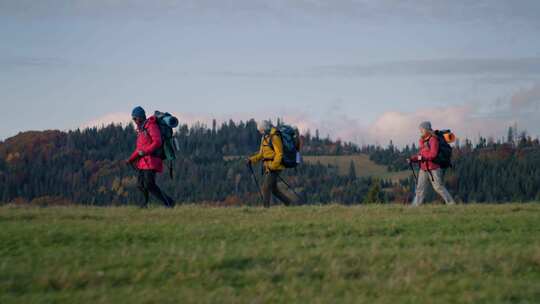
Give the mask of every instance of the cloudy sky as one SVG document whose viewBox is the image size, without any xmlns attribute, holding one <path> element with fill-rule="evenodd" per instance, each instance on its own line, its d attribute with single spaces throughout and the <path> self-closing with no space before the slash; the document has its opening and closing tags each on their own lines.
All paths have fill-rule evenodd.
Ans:
<svg viewBox="0 0 540 304">
<path fill-rule="evenodd" d="M 236 0 L 135 1 L 91 0 L 0 0 L 0 100 L 3 116 L 0 122 L 0 140 L 25 130 L 68 129 L 129 119 L 129 114 L 134 105 L 141 105 L 149 111 L 157 109 L 174 112 L 185 122 L 254 118 L 259 119 L 280 117 L 305 129 L 319 129 L 322 134 L 362 143 L 386 143 L 391 139 L 400 144 L 413 142 L 417 136 L 416 127 L 421 120 L 431 119 L 436 128 L 453 128 L 460 137 L 476 138 L 480 135 L 502 137 L 509 125 L 514 123 L 534 136 L 540 135 L 540 1 L 462 0 L 447 1 L 419 0 L 400 1 L 394 0 Z"/>
</svg>

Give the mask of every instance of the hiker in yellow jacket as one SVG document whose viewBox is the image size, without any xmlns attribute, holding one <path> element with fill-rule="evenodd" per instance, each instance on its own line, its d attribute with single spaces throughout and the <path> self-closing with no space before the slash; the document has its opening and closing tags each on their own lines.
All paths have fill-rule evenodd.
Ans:
<svg viewBox="0 0 540 304">
<path fill-rule="evenodd" d="M 262 187 L 263 203 L 266 208 L 270 206 L 271 195 L 273 194 L 287 206 L 291 205 L 291 199 L 278 188 L 277 183 L 280 173 L 285 167 L 282 162 L 283 154 L 283 144 L 281 138 L 278 133 L 277 129 L 273 127 L 270 121 L 263 121 L 262 123 L 258 123 L 258 129 L 262 136 L 259 152 L 248 159 L 247 161 L 249 165 L 254 164 L 260 161 L 263 161 L 264 173 L 264 179 Z"/>
</svg>

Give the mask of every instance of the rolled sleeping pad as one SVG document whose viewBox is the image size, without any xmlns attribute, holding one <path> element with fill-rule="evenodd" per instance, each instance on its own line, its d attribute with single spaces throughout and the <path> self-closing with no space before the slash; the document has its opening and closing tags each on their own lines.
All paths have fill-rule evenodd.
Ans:
<svg viewBox="0 0 540 304">
<path fill-rule="evenodd" d="M 170 128 L 174 128 L 178 126 L 179 122 L 177 118 L 173 116 L 165 116 L 163 119 L 163 120 Z"/>
<path fill-rule="evenodd" d="M 452 133 L 446 133 L 443 135 L 446 142 L 450 143 L 454 143 L 456 140 L 456 136 Z"/>
</svg>

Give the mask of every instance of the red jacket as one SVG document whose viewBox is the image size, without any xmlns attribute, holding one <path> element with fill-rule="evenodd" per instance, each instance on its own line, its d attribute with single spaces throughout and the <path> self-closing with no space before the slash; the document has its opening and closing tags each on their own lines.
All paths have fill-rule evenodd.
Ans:
<svg viewBox="0 0 540 304">
<path fill-rule="evenodd" d="M 150 116 L 144 123 L 142 127 L 137 127 L 137 133 L 136 148 L 129 159 L 131 162 L 135 162 L 136 167 L 141 170 L 153 170 L 157 172 L 163 172 L 163 163 L 162 158 L 152 155 L 162 144 L 161 136 L 159 127 L 155 116 Z M 143 151 L 143 156 L 139 157 L 139 151 Z"/>
<path fill-rule="evenodd" d="M 425 171 L 432 170 L 436 170 L 440 168 L 440 166 L 432 161 L 438 156 L 439 150 L 439 141 L 436 136 L 430 135 L 427 139 L 421 138 L 419 142 L 420 153 L 411 157 L 411 161 L 416 162 L 420 162 L 420 168 Z M 418 160 L 419 156 L 421 156 L 421 161 Z"/>
</svg>

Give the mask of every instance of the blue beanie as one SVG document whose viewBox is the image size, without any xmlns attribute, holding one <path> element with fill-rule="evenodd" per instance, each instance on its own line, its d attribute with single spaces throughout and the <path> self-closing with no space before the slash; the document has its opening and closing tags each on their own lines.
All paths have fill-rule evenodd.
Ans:
<svg viewBox="0 0 540 304">
<path fill-rule="evenodd" d="M 134 108 L 132 112 L 132 117 L 143 118 L 141 119 L 146 119 L 146 115 L 145 111 L 142 107 L 138 106 Z"/>
</svg>

